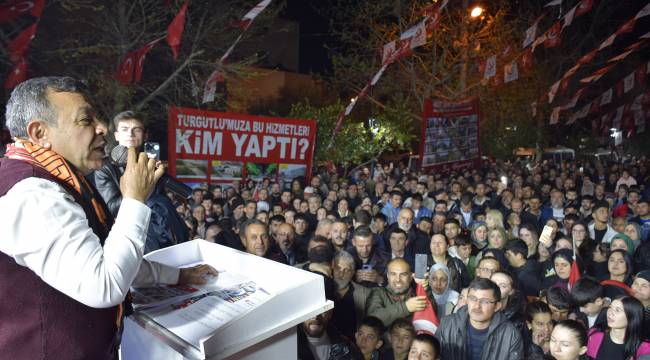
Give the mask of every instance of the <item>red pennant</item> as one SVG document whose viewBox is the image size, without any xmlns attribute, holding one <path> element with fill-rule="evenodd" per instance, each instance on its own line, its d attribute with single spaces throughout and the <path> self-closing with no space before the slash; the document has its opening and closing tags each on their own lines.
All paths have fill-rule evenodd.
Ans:
<svg viewBox="0 0 650 360">
<path fill-rule="evenodd" d="M 646 76 L 647 64 L 642 64 L 642 65 L 638 67 L 635 73 L 636 80 L 642 88 L 645 87 L 646 83 Z"/>
<path fill-rule="evenodd" d="M 36 18 L 40 18 L 45 4 L 45 0 L 35 0 L 31 1 L 23 0 L 14 0 L 0 6 L 0 23 L 8 22 L 18 17 L 26 14 L 30 14 Z"/>
<path fill-rule="evenodd" d="M 182 6 L 178 13 L 168 27 L 166 40 L 172 50 L 174 61 L 178 58 L 179 49 L 181 44 L 182 36 L 184 28 L 186 18 L 186 14 L 189 3 L 190 0 L 187 0 Z"/>
<path fill-rule="evenodd" d="M 578 17 L 588 12 L 592 9 L 593 5 L 593 0 L 582 0 L 578 5 L 575 15 L 575 17 Z"/>
<path fill-rule="evenodd" d="M 615 86 L 616 93 L 618 98 L 620 98 L 623 96 L 624 92 L 624 84 L 622 80 L 618 82 L 617 83 Z"/>
<path fill-rule="evenodd" d="M 138 54 L 138 50 L 132 51 L 127 53 L 124 58 L 123 62 L 119 66 L 117 72 L 114 76 L 116 80 L 125 85 L 127 85 L 131 83 L 133 79 L 135 64 Z"/>
<path fill-rule="evenodd" d="M 17 62 L 12 70 L 8 75 L 4 83 L 4 87 L 8 89 L 14 88 L 14 87 L 27 79 L 28 71 L 28 63 L 26 58 L 20 58 Z"/>
<path fill-rule="evenodd" d="M 594 114 L 599 112 L 600 110 L 600 98 L 597 98 L 597 99 L 593 101 L 589 111 L 590 114 Z"/>
<path fill-rule="evenodd" d="M 426 297 L 426 306 L 424 310 L 415 312 L 413 315 L 413 325 L 417 334 L 424 333 L 434 336 L 440 323 L 439 319 L 431 302 L 427 297 L 426 292 L 421 284 L 417 284 L 416 289 L 416 296 L 422 296 Z"/>
<path fill-rule="evenodd" d="M 632 18 L 622 25 L 615 33 L 617 35 L 628 33 L 634 30 L 636 19 Z"/>
<path fill-rule="evenodd" d="M 584 65 L 592 61 L 594 58 L 597 52 L 597 50 L 595 49 L 590 52 L 584 55 L 579 59 L 578 59 L 577 63 L 581 65 Z"/>
<path fill-rule="evenodd" d="M 546 40 L 545 40 L 544 44 L 546 48 L 552 48 L 557 46 L 560 45 L 561 41 L 561 28 L 562 30 L 561 23 L 557 20 L 547 32 Z"/>
<path fill-rule="evenodd" d="M 7 47 L 7 51 L 12 62 L 16 63 L 22 59 L 25 55 L 28 50 L 30 44 L 35 35 L 38 25 L 38 21 L 24 30 L 15 38 L 9 42 Z"/>
<path fill-rule="evenodd" d="M 138 50 L 136 52 L 136 58 L 134 74 L 134 82 L 139 82 L 141 79 L 143 70 L 143 66 L 147 53 L 162 39 L 157 39 L 147 44 Z"/>
<path fill-rule="evenodd" d="M 533 55 L 532 50 L 530 47 L 523 51 L 521 61 L 522 69 L 525 71 L 531 71 L 534 65 L 533 62 Z"/>
<path fill-rule="evenodd" d="M 564 94 L 566 93 L 568 88 L 569 80 L 568 78 L 564 78 L 566 79 L 562 79 L 560 83 L 560 90 L 562 94 Z"/>
<path fill-rule="evenodd" d="M 572 289 L 575 284 L 580 278 L 581 276 L 579 268 L 576 260 L 575 258 L 572 262 L 571 269 L 568 281 L 568 287 L 569 291 Z"/>
</svg>

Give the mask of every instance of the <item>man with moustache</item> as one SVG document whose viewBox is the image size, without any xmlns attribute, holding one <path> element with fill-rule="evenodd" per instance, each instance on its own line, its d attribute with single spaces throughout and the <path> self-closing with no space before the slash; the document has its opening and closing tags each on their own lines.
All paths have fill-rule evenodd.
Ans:
<svg viewBox="0 0 650 360">
<path fill-rule="evenodd" d="M 399 211 L 396 223 L 386 229 L 383 235 L 386 245 L 390 246 L 389 241 L 389 236 L 393 230 L 398 228 L 404 231 L 407 235 L 407 242 L 406 246 L 409 252 L 414 253 L 424 253 L 428 252 L 429 240 L 428 236 L 414 225 L 414 214 L 412 209 L 408 208 L 403 208 Z M 390 252 L 390 248 L 386 250 Z"/>
<path fill-rule="evenodd" d="M 347 224 L 343 221 L 339 219 L 333 222 L 331 226 L 330 233 L 330 239 L 336 251 L 341 251 L 346 249 L 348 244 L 347 243 L 349 232 Z"/>
<path fill-rule="evenodd" d="M 294 266 L 298 262 L 305 259 L 299 259 L 295 250 L 294 228 L 291 224 L 283 223 L 277 227 L 275 234 L 275 242 L 274 250 L 269 257 L 274 260 L 287 265 Z"/>
<path fill-rule="evenodd" d="M 374 316 L 382 320 L 384 326 L 390 326 L 397 318 L 410 318 L 414 312 L 423 310 L 426 306 L 426 296 L 414 296 L 414 292 L 411 288 L 412 274 L 409 264 L 403 259 L 397 258 L 390 261 L 387 268 L 387 274 L 388 282 L 386 287 L 381 287 L 373 288 L 367 301 L 366 312 L 368 316 Z"/>
<path fill-rule="evenodd" d="M 500 310 L 501 293 L 499 287 L 491 280 L 479 278 L 474 280 L 470 285 L 467 297 L 467 306 L 460 308 L 458 312 L 442 318 L 439 326 L 435 335 L 441 343 L 442 351 L 441 358 L 446 359 L 491 360 L 522 360 L 524 355 L 522 338 L 518 330 L 506 317 Z"/>
<path fill-rule="evenodd" d="M 307 320 L 298 326 L 298 360 L 360 360 L 362 357 L 356 346 L 342 336 L 340 332 L 330 324 L 335 309 L 332 309 Z M 324 278 L 326 298 L 334 301 L 329 278 Z"/>
<path fill-rule="evenodd" d="M 357 328 L 366 314 L 365 308 L 367 299 L 371 290 L 353 281 L 355 273 L 355 267 L 354 258 L 348 253 L 344 251 L 339 251 L 334 256 L 332 263 L 332 269 L 333 279 L 336 286 L 336 290 L 334 303 L 335 305 L 333 319 L 333 323 L 342 334 L 352 339 Z"/>
</svg>

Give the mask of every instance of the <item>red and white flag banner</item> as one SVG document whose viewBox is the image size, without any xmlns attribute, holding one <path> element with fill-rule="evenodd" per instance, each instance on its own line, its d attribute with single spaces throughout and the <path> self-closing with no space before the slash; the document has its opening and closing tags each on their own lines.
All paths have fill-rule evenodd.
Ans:
<svg viewBox="0 0 650 360">
<path fill-rule="evenodd" d="M 549 122 L 550 125 L 556 124 L 559 122 L 559 118 L 561 110 L 561 107 L 554 107 L 552 111 Z"/>
<path fill-rule="evenodd" d="M 518 70 L 517 63 L 516 61 L 512 61 L 511 63 L 505 65 L 504 68 L 504 83 L 508 83 L 514 81 L 518 79 Z"/>
<path fill-rule="evenodd" d="M 147 44 L 138 50 L 136 54 L 136 60 L 134 72 L 134 81 L 139 82 L 142 77 L 144 61 L 145 61 L 147 53 L 154 47 L 158 44 L 159 41 L 164 38 L 159 38 Z"/>
<path fill-rule="evenodd" d="M 0 23 L 3 23 L 14 20 L 20 16 L 27 14 L 30 14 L 36 18 L 40 19 L 45 5 L 45 0 L 12 0 L 6 2 L 0 6 Z"/>
<path fill-rule="evenodd" d="M 24 30 L 8 43 L 7 47 L 7 51 L 9 55 L 10 59 L 13 63 L 18 63 L 21 59 L 25 57 L 31 43 L 35 36 L 39 22 L 38 21 L 33 24 Z"/>
<path fill-rule="evenodd" d="M 272 0 L 263 0 L 254 7 L 247 13 L 243 17 L 241 20 L 240 26 L 244 31 L 248 29 L 252 23 L 255 18 L 268 7 Z"/>
<path fill-rule="evenodd" d="M 576 13 L 576 17 L 578 17 L 588 12 L 592 9 L 593 5 L 593 0 L 583 0 L 578 3 L 578 7 Z"/>
<path fill-rule="evenodd" d="M 614 67 L 616 65 L 612 64 L 614 65 L 609 65 L 598 70 L 591 75 L 580 80 L 580 82 L 585 83 L 589 83 L 594 82 L 598 80 L 607 73 L 610 69 Z"/>
</svg>

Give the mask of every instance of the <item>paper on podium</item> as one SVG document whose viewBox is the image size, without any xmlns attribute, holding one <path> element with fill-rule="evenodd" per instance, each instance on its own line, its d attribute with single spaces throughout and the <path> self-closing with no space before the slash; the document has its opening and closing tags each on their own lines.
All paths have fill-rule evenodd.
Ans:
<svg viewBox="0 0 650 360">
<path fill-rule="evenodd" d="M 135 319 L 140 325 L 187 358 L 226 358 L 333 307 L 333 302 L 325 300 L 323 280 L 319 275 L 202 240 L 195 240 L 150 253 L 145 256 L 148 260 L 176 267 L 185 267 L 203 263 L 213 266 L 220 274 L 209 292 L 202 289 L 199 295 L 161 306 L 141 309 L 136 312 Z"/>
</svg>

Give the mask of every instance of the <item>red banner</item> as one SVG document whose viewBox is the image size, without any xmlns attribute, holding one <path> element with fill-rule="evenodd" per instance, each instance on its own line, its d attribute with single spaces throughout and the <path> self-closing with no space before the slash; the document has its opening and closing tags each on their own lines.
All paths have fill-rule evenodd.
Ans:
<svg viewBox="0 0 650 360">
<path fill-rule="evenodd" d="M 479 114 L 478 98 L 472 98 L 452 103 L 442 100 L 427 100 L 425 103 L 420 146 L 421 164 L 423 168 L 430 168 L 435 171 L 459 170 L 477 165 L 480 159 Z"/>
<path fill-rule="evenodd" d="M 185 181 L 216 183 L 229 182 L 246 178 L 261 178 L 265 177 L 287 181 L 299 176 L 310 178 L 315 144 L 316 122 L 312 120 L 304 120 L 266 117 L 243 114 L 225 113 L 186 108 L 171 107 L 169 111 L 168 131 L 169 149 L 169 171 L 171 175 Z"/>
</svg>

